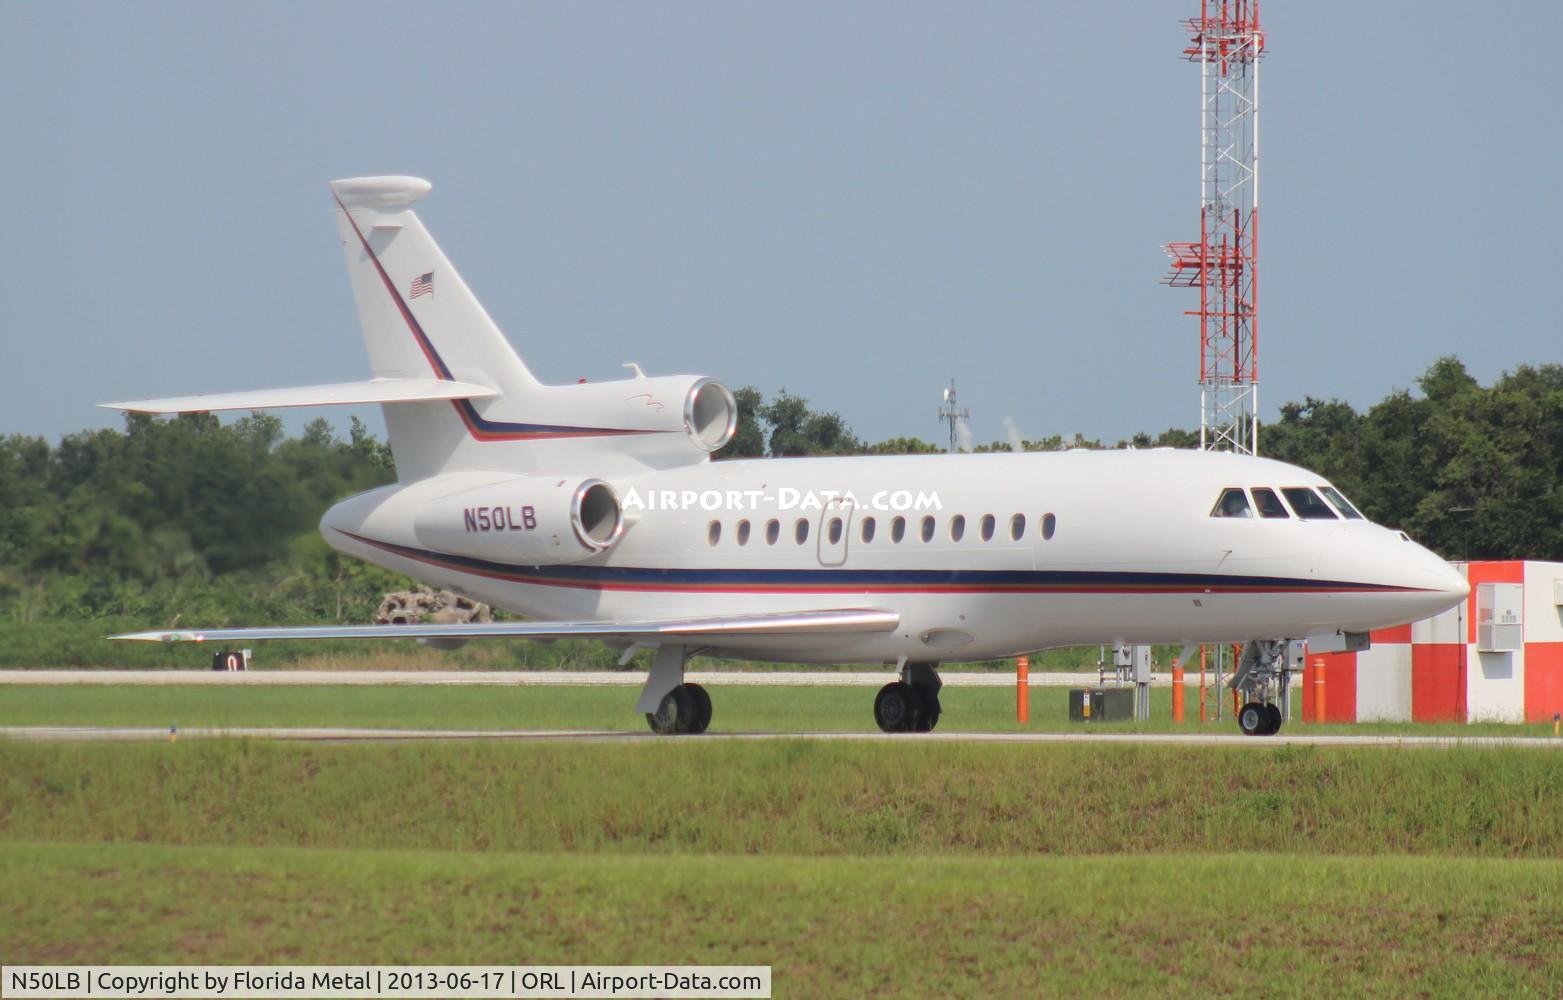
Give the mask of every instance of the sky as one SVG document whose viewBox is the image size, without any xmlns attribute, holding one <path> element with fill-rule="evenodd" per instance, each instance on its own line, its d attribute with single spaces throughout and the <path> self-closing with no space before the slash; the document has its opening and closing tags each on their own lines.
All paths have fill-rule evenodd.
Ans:
<svg viewBox="0 0 1563 1000">
<path fill-rule="evenodd" d="M 0 343 L 9 362 L 0 394 L 0 434 L 59 435 L 122 422 L 102 401 L 361 379 L 369 374 L 330 210 L 330 178 L 413 173 L 435 184 L 419 215 L 529 365 L 546 382 L 618 377 L 629 360 L 653 374 L 698 373 L 772 393 L 784 388 L 843 416 L 862 437 L 943 439 L 939 391 L 955 377 L 977 441 L 1004 440 L 1006 417 L 1027 437 L 1080 433 L 1105 440 L 1199 424 L 1196 292 L 1163 287 L 1163 243 L 1198 238 L 1199 74 L 1179 56 L 1197 0 L 1153 4 L 897 3 L 32 3 L 6 0 L 0 43 L 0 173 L 11 199 L 0 254 Z M 1308 395 L 1369 406 L 1453 353 L 1484 383 L 1516 365 L 1563 362 L 1556 289 L 1563 266 L 1563 87 L 1554 64 L 1563 44 L 1563 4 L 1516 0 L 1497 22 L 1450 2 L 1268 2 L 1261 95 L 1260 416 Z M 341 428 L 353 411 L 382 428 L 376 409 L 323 411 Z M 290 410 L 290 429 L 317 414 Z"/>
</svg>

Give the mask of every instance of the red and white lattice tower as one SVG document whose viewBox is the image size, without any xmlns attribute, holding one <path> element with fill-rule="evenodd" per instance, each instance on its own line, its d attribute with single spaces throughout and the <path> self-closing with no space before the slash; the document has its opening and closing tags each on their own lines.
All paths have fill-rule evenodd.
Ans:
<svg viewBox="0 0 1563 1000">
<path fill-rule="evenodd" d="M 1201 16 L 1186 21 L 1192 37 L 1183 55 L 1201 67 L 1201 99 L 1200 242 L 1167 244 L 1173 267 L 1165 282 L 1174 287 L 1196 287 L 1200 294 L 1199 310 L 1186 313 L 1200 317 L 1201 448 L 1254 454 L 1258 452 L 1257 269 L 1259 189 L 1259 71 L 1265 43 L 1256 0 L 1201 0 Z"/>
</svg>

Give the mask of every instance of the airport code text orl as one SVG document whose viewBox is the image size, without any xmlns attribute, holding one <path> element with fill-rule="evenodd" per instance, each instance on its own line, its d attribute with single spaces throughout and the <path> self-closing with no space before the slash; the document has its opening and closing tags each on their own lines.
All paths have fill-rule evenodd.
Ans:
<svg viewBox="0 0 1563 1000">
<path fill-rule="evenodd" d="M 771 997 L 770 966 L 267 966 L 8 966 L 0 970 L 0 997 L 58 998 L 229 997 L 260 998 L 324 997 L 335 998 L 468 996 L 501 998 L 570 997 Z"/>
</svg>

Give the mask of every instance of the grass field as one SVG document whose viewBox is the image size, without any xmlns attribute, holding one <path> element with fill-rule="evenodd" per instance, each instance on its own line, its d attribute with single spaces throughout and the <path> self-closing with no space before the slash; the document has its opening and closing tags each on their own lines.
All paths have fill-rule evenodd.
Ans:
<svg viewBox="0 0 1563 1000">
<path fill-rule="evenodd" d="M 1291 747 L 1071 746 L 662 741 L 639 744 L 478 743 L 309 745 L 231 740 L 117 745 L 0 743 L 0 955 L 9 963 L 453 963 L 772 964 L 776 997 L 987 995 L 1563 996 L 1563 760 L 1556 753 L 1507 748 L 1400 750 Z M 632 688 L 61 688 L 0 686 L 0 724 L 580 726 L 640 729 Z M 734 688 L 717 691 L 718 718 L 737 728 L 867 728 L 869 688 Z M 995 729 L 1012 724 L 1012 690 L 946 689 L 946 722 Z M 1063 712 L 1060 691 L 1036 691 L 1034 719 Z"/>
<path fill-rule="evenodd" d="M 585 745 L 482 743 L 323 746 L 239 741 L 200 741 L 171 744 L 0 744 L 0 840 L 133 841 L 175 845 L 546 852 L 777 854 L 811 856 L 1265 851 L 1303 853 L 1563 858 L 1563 807 L 1557 754 L 1518 749 L 1411 750 L 1149 746 L 678 742 Z"/>
<path fill-rule="evenodd" d="M 0 725 L 208 727 L 307 726 L 509 729 L 574 728 L 646 731 L 644 717 L 634 711 L 637 687 L 479 687 L 393 686 L 285 687 L 0 685 Z M 873 687 L 711 687 L 715 708 L 711 730 L 718 732 L 872 731 Z M 1031 695 L 1031 722 L 1024 727 L 1016 722 L 1012 687 L 944 689 L 940 731 L 1034 732 L 1079 730 L 1080 724 L 1067 721 L 1067 689 L 1033 688 Z M 1551 736 L 1552 725 L 1385 723 L 1314 725 L 1291 721 L 1286 732 Z M 1144 723 L 1092 723 L 1093 728 L 1115 731 L 1198 731 L 1196 692 L 1189 692 L 1187 709 L 1191 722 L 1172 724 L 1169 688 L 1152 691 L 1152 719 Z M 1217 723 L 1213 704 L 1206 731 L 1237 732 L 1231 716 Z"/>
<path fill-rule="evenodd" d="M 469 964 L 679 963 L 771 965 L 777 997 L 815 996 L 1262 995 L 1558 996 L 1562 991 L 1563 863 L 1403 858 L 1289 858 L 1260 855 L 1144 857 L 863 858 L 574 856 L 413 852 L 181 849 L 144 845 L 73 847 L 19 843 L 0 850 L 0 943 L 8 957 L 46 963 L 139 962 L 150 956 L 191 956 L 223 964 L 439 963 Z"/>
</svg>

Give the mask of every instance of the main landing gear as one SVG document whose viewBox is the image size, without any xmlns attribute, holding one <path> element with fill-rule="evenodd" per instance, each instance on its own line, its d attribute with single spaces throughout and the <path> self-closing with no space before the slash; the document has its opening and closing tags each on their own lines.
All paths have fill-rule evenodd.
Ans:
<svg viewBox="0 0 1563 1000">
<path fill-rule="evenodd" d="M 943 710 L 938 697 L 942 684 L 933 663 L 908 663 L 902 668 L 900 680 L 886 685 L 879 691 L 874 704 L 874 718 L 880 729 L 885 732 L 929 732 L 935 728 Z"/>
<path fill-rule="evenodd" d="M 710 723 L 712 715 L 712 703 L 710 695 L 702 685 L 690 681 L 678 685 L 662 697 L 656 711 L 646 713 L 647 721 L 652 731 L 660 735 L 685 734 L 697 734 L 705 732 Z"/>
<path fill-rule="evenodd" d="M 712 719 L 712 699 L 703 686 L 684 680 L 684 667 L 691 653 L 685 646 L 665 645 L 656 649 L 648 677 L 637 704 L 637 710 L 643 712 L 652 731 L 660 735 L 699 734 L 706 731 Z"/>
</svg>

